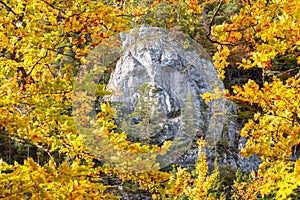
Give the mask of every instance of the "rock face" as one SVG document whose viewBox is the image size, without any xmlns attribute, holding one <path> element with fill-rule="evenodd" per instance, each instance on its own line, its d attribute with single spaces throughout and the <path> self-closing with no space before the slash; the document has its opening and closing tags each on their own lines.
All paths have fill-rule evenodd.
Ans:
<svg viewBox="0 0 300 200">
<path fill-rule="evenodd" d="M 119 126 L 127 132 L 130 140 L 137 142 L 162 145 L 164 141 L 170 140 L 174 142 L 167 156 L 160 158 L 164 166 L 175 163 L 185 166 L 194 164 L 197 157 L 197 146 L 194 142 L 202 136 L 207 142 L 206 152 L 209 164 L 211 167 L 216 157 L 221 165 L 228 164 L 235 168 L 240 167 L 247 172 L 257 167 L 258 160 L 241 158 L 239 150 L 245 142 L 239 135 L 237 125 L 231 117 L 236 113 L 235 109 L 231 102 L 222 98 L 206 103 L 199 95 L 208 92 L 219 94 L 225 89 L 223 83 L 220 79 L 210 57 L 202 47 L 194 41 L 174 31 L 168 31 L 164 29 L 149 27 L 141 27 L 121 36 L 123 44 L 124 53 L 118 61 L 114 72 L 111 76 L 107 87 L 115 92 L 108 98 L 117 109 L 119 116 L 116 120 Z"/>
</svg>

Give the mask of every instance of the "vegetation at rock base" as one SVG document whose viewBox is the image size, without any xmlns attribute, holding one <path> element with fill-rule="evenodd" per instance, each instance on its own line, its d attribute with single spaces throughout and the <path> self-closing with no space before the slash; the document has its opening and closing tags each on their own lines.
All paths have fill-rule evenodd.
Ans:
<svg viewBox="0 0 300 200">
<path fill-rule="evenodd" d="M 143 190 L 154 199 L 300 199 L 300 167 L 299 154 L 300 130 L 300 52 L 300 4 L 298 0 L 169 0 L 137 1 L 127 0 L 117 1 L 67 0 L 63 1 L 43 0 L 0 0 L 0 180 L 0 197 L 7 199 L 118 199 L 122 193 L 120 188 L 127 185 Z M 246 147 L 241 151 L 241 155 L 246 157 L 256 154 L 262 159 L 258 171 L 247 174 L 227 168 L 216 167 L 211 173 L 208 169 L 205 152 L 199 151 L 199 158 L 194 169 L 175 167 L 173 171 L 160 171 L 157 165 L 153 171 L 140 173 L 123 170 L 125 166 L 121 165 L 114 168 L 102 163 L 101 157 L 94 157 L 84 145 L 72 115 L 73 97 L 73 85 L 78 71 L 85 61 L 85 57 L 90 51 L 112 35 L 143 24 L 147 25 L 179 30 L 204 46 L 212 56 L 221 78 L 225 79 L 227 86 L 234 86 L 221 94 L 241 105 L 249 113 L 243 113 L 243 121 L 247 120 L 239 134 L 247 139 Z M 161 147 L 128 142 L 125 133 L 117 131 L 113 118 L 114 110 L 107 104 L 103 103 L 96 119 L 84 118 L 81 123 L 96 123 L 102 135 L 94 135 L 97 142 L 103 142 L 102 146 L 108 145 L 101 151 L 115 152 L 108 144 L 130 152 L 123 157 L 127 164 L 141 163 L 142 168 L 152 167 L 152 158 L 143 162 L 131 158 L 137 152 L 149 153 L 159 151 L 164 152 L 168 147 L 168 142 Z M 208 101 L 215 95 L 206 93 L 201 96 Z M 201 150 L 205 145 L 203 140 L 199 140 L 197 144 Z M 85 108 L 79 114 L 85 116 Z M 108 94 L 103 91 L 98 94 Z"/>
</svg>

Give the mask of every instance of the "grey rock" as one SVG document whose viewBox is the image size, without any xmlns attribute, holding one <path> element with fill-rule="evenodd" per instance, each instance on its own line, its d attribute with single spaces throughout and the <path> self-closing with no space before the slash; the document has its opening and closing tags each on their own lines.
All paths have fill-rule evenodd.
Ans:
<svg viewBox="0 0 300 200">
<path fill-rule="evenodd" d="M 112 74 L 107 87 L 115 92 L 107 98 L 118 111 L 117 125 L 127 131 L 130 141 L 161 145 L 168 140 L 173 140 L 172 145 L 167 155 L 158 157 L 159 162 L 162 167 L 174 163 L 184 166 L 195 165 L 198 150 L 195 141 L 203 136 L 207 143 L 206 151 L 210 168 L 213 167 L 214 160 L 217 159 L 220 166 L 230 165 L 234 168 L 240 167 L 247 172 L 257 168 L 259 161 L 257 157 L 246 159 L 241 157 L 239 153 L 240 148 L 244 146 L 246 140 L 239 136 L 239 129 L 233 117 L 237 111 L 231 102 L 223 98 L 216 99 L 206 103 L 199 95 L 207 92 L 219 94 L 224 90 L 223 82 L 218 78 L 218 74 L 208 53 L 197 43 L 191 39 L 175 31 L 151 27 L 143 27 L 121 34 L 121 38 L 124 52 L 118 61 L 115 70 Z"/>
</svg>

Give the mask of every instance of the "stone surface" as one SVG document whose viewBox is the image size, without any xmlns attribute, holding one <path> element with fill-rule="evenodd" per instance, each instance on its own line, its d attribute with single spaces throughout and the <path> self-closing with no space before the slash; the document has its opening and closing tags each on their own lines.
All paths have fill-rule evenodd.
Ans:
<svg viewBox="0 0 300 200">
<path fill-rule="evenodd" d="M 184 166 L 193 165 L 197 157 L 197 146 L 194 142 L 202 136 L 207 142 L 206 152 L 208 157 L 209 166 L 212 166 L 216 157 L 220 165 L 224 166 L 228 164 L 235 168 L 239 167 L 248 172 L 257 167 L 259 160 L 254 158 L 244 159 L 239 154 L 239 149 L 245 144 L 245 140 L 239 136 L 237 125 L 232 117 L 236 111 L 232 103 L 222 98 L 206 103 L 199 95 L 206 92 L 219 93 L 224 90 L 224 86 L 218 75 L 210 57 L 202 47 L 194 41 L 174 31 L 166 31 L 165 29 L 149 27 L 142 27 L 121 35 L 124 52 L 118 61 L 115 70 L 112 74 L 107 87 L 114 91 L 107 99 L 118 109 L 118 116 L 116 121 L 120 127 L 127 131 L 130 141 L 162 145 L 164 141 L 172 140 L 174 144 L 166 157 L 160 157 L 160 163 L 166 166 L 172 163 L 176 163 Z"/>
</svg>

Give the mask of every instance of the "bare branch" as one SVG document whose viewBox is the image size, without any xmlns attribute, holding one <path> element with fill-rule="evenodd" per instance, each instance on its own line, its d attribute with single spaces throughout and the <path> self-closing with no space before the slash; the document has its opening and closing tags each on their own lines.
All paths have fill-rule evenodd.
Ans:
<svg viewBox="0 0 300 200">
<path fill-rule="evenodd" d="M 27 75 L 28 76 L 31 74 L 37 64 L 39 64 L 40 61 L 48 56 L 48 51 L 47 49 L 46 53 L 47 54 L 39 58 L 39 60 L 33 65 L 31 69 Z"/>
<path fill-rule="evenodd" d="M 198 55 L 186 68 L 181 72 L 185 73 L 195 62 L 198 58 L 200 58 L 201 55 L 199 53 L 199 57 Z"/>
<path fill-rule="evenodd" d="M 45 0 L 42 0 L 42 2 L 43 2 L 52 8 L 61 12 L 64 14 L 66 14 L 64 11 L 54 6 L 50 3 Z M 62 18 L 64 18 L 63 16 Z"/>
<path fill-rule="evenodd" d="M 28 144 L 36 147 L 47 153 L 50 158 L 52 158 L 52 156 L 48 149 L 47 149 L 44 147 L 43 146 L 34 144 L 31 140 L 27 140 L 20 137 L 8 135 L 3 135 L 0 131 L 0 138 L 8 139 L 11 140 L 24 144 Z"/>
<path fill-rule="evenodd" d="M 1 0 L 0 1 L 0 3 L 4 5 L 8 11 L 12 12 L 15 16 L 20 16 L 12 10 L 13 9 L 9 7 L 6 3 Z"/>
<path fill-rule="evenodd" d="M 217 9 L 213 15 L 213 16 L 209 24 L 209 30 L 207 35 L 206 35 L 209 40 L 213 42 L 217 42 L 218 41 L 214 41 L 210 38 L 211 32 L 212 27 L 216 17 L 221 8 L 221 7 L 224 3 L 224 1 L 222 0 L 220 0 L 219 4 Z"/>
</svg>

